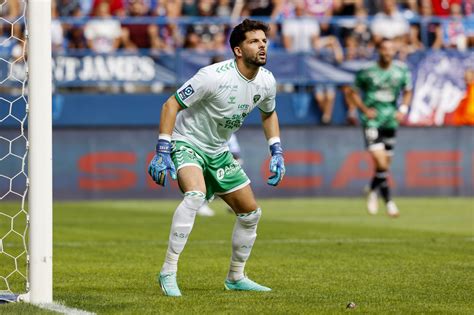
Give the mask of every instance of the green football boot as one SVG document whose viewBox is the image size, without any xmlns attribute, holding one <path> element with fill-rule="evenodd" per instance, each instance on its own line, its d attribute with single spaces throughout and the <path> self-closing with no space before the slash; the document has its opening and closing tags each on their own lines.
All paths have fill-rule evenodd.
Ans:
<svg viewBox="0 0 474 315">
<path fill-rule="evenodd" d="M 158 281 L 164 294 L 164 295 L 169 296 L 178 297 L 182 295 L 179 288 L 177 284 L 176 276 L 176 272 L 171 272 L 173 273 L 160 273 L 158 277 Z"/>
<path fill-rule="evenodd" d="M 246 277 L 245 277 L 237 281 L 235 281 L 225 280 L 225 281 L 224 285 L 226 290 L 243 291 L 257 291 L 262 292 L 271 291 L 271 288 L 266 287 L 259 284 L 253 281 Z"/>
</svg>

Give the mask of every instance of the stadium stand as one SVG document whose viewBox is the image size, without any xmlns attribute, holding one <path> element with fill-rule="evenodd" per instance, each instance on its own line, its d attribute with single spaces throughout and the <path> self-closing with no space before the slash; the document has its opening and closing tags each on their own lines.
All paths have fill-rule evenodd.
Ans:
<svg viewBox="0 0 474 315">
<path fill-rule="evenodd" d="M 461 59 L 464 67 L 472 68 L 474 63 L 469 55 L 474 46 L 473 0 L 442 1 L 438 0 L 401 1 L 389 0 L 368 1 L 360 0 L 276 0 L 272 1 L 214 0 L 55 0 L 52 7 L 53 24 L 52 29 L 55 86 L 58 93 L 84 92 L 137 93 L 170 93 L 184 80 L 217 55 L 231 56 L 228 41 L 229 30 L 240 18 L 254 16 L 271 24 L 269 51 L 272 57 L 268 67 L 276 76 L 282 93 L 292 93 L 289 106 L 298 107 L 299 116 L 316 114 L 316 123 L 345 125 L 356 123 L 355 112 L 345 98 L 345 88 L 352 83 L 354 74 L 366 61 L 374 58 L 374 47 L 382 37 L 394 38 L 398 44 L 398 58 L 409 63 L 416 78 L 420 62 L 430 56 L 454 56 Z M 2 38 L 24 36 L 16 23 L 14 28 L 7 22 L 16 20 L 22 10 L 22 3 L 18 0 L 10 0 L 4 6 L 0 30 Z M 14 41 L 2 47 L 0 53 L 5 57 L 18 48 Z M 465 91 L 466 86 L 460 74 L 458 88 Z"/>
</svg>

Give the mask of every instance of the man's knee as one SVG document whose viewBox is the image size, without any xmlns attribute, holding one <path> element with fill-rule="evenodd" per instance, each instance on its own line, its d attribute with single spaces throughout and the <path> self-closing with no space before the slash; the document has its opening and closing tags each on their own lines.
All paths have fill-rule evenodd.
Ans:
<svg viewBox="0 0 474 315">
<path fill-rule="evenodd" d="M 237 215 L 237 219 L 241 225 L 245 228 L 254 228 L 258 223 L 262 213 L 261 208 L 258 208 L 252 212 L 240 214 Z"/>
<path fill-rule="evenodd" d="M 196 211 L 205 204 L 206 200 L 206 196 L 205 193 L 198 191 L 189 191 L 184 194 L 184 199 L 183 201 L 186 207 L 188 208 Z"/>
</svg>

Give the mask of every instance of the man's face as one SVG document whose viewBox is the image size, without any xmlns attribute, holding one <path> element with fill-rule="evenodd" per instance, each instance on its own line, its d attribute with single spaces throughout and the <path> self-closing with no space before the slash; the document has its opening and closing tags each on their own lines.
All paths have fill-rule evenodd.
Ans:
<svg viewBox="0 0 474 315">
<path fill-rule="evenodd" d="M 242 57 L 245 63 L 257 66 L 262 66 L 266 64 L 267 48 L 267 39 L 265 33 L 261 30 L 254 30 L 246 33 L 246 39 L 242 42 L 240 46 L 242 53 Z"/>
<path fill-rule="evenodd" d="M 385 41 L 380 45 L 379 50 L 379 59 L 385 63 L 390 63 L 392 60 L 395 54 L 395 50 L 394 47 L 393 42 L 389 41 Z"/>
<path fill-rule="evenodd" d="M 391 14 L 396 11 L 396 1 L 394 0 L 384 0 L 383 5 L 383 10 L 385 13 L 390 15 Z"/>
</svg>

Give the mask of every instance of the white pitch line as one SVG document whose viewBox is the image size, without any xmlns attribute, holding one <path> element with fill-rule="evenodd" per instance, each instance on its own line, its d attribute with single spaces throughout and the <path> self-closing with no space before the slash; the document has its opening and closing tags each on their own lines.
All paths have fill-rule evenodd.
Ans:
<svg viewBox="0 0 474 315">
<path fill-rule="evenodd" d="M 419 241 L 415 240 L 403 239 L 366 238 L 355 238 L 327 239 L 320 238 L 322 239 L 256 239 L 258 244 L 329 244 L 333 243 L 336 244 L 384 244 L 409 243 L 424 242 L 424 240 Z M 166 246 L 169 242 L 166 240 L 126 240 L 122 241 L 109 241 L 105 242 L 101 241 L 88 241 L 66 242 L 55 242 L 55 246 L 72 248 L 77 247 L 110 246 L 117 246 L 130 244 L 151 245 L 161 245 Z M 232 240 L 193 240 L 189 240 L 189 244 L 212 244 L 210 245 L 230 244 Z M 467 242 L 473 242 L 474 238 L 463 238 L 460 240 Z M 442 238 L 439 238 L 438 241 L 446 241 Z"/>
<path fill-rule="evenodd" d="M 58 303 L 45 303 L 43 304 L 33 304 L 43 309 L 44 309 L 60 313 L 60 314 L 73 315 L 95 315 L 95 313 L 90 312 L 83 310 L 75 308 L 68 307 L 62 304 Z"/>
<path fill-rule="evenodd" d="M 311 244 L 334 243 L 341 244 L 339 243 L 355 244 L 359 243 L 363 244 L 372 243 L 393 243 L 414 242 L 411 240 L 393 239 L 371 238 L 364 238 L 354 239 L 348 238 L 346 239 L 264 239 L 255 241 L 259 244 Z M 168 245 L 168 240 L 128 240 L 126 241 L 118 241 L 98 242 L 94 241 L 62 242 L 55 242 L 55 246 L 64 247 L 74 247 L 103 246 L 114 246 L 128 244 L 155 245 Z M 189 240 L 189 244 L 224 244 L 231 243 L 231 240 Z"/>
</svg>

